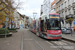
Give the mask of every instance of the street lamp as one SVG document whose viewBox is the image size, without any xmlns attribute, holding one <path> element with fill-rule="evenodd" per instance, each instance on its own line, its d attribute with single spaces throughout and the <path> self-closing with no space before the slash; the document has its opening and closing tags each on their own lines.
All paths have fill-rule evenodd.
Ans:
<svg viewBox="0 0 75 50">
<path fill-rule="evenodd" d="M 7 28 L 9 19 L 10 18 L 6 17 L 6 23 L 5 34 L 5 39 L 7 36 Z"/>
<path fill-rule="evenodd" d="M 37 13 L 35 12 L 34 12 L 33 13 L 34 21 Z"/>
</svg>

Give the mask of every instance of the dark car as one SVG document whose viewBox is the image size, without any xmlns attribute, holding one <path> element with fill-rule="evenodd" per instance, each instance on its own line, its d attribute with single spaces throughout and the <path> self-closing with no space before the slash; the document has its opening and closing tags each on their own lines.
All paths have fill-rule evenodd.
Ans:
<svg viewBox="0 0 75 50">
<path fill-rule="evenodd" d="M 68 34 L 72 33 L 72 30 L 67 28 L 60 28 L 62 29 L 62 33 L 66 34 L 70 33 Z"/>
</svg>

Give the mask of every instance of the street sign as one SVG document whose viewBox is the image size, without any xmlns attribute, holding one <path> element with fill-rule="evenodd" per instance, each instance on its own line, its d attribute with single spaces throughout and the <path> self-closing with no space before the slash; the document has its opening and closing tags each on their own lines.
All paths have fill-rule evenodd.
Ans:
<svg viewBox="0 0 75 50">
<path fill-rule="evenodd" d="M 10 18 L 6 17 L 6 28 L 4 29 L 7 29 L 9 19 Z M 5 30 L 5 39 L 7 36 L 7 30 Z"/>
<path fill-rule="evenodd" d="M 11 22 L 14 23 L 14 21 Z"/>
<path fill-rule="evenodd" d="M 74 20 L 74 24 L 75 26 L 75 22 Z"/>
<path fill-rule="evenodd" d="M 22 23 L 20 26 L 23 27 Z"/>
<path fill-rule="evenodd" d="M 6 21 L 9 21 L 9 19 L 10 18 L 6 17 Z"/>
</svg>

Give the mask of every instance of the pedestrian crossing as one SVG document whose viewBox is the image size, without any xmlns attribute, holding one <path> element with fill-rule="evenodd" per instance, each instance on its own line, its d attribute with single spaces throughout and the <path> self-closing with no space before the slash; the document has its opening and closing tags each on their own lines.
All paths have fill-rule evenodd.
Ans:
<svg viewBox="0 0 75 50">
<path fill-rule="evenodd" d="M 75 50 L 75 46 L 72 46 L 64 42 L 60 41 L 52 41 L 48 42 L 50 41 L 44 41 L 50 45 L 50 48 L 57 48 L 61 49 L 65 50 L 63 49 L 71 50 Z M 51 42 L 52 42 L 52 43 L 51 44 Z M 55 46 L 55 44 L 56 44 L 56 45 Z"/>
<path fill-rule="evenodd" d="M 61 41 L 51 41 L 54 43 L 58 45 L 68 45 L 68 44 Z"/>
<path fill-rule="evenodd" d="M 46 42 L 51 45 L 54 45 L 54 44 L 62 46 L 61 45 L 68 45 L 68 44 L 61 41 L 51 41 L 51 42 L 47 41 Z M 54 43 L 54 44 L 51 44 Z M 52 43 L 51 43 L 52 42 Z"/>
</svg>

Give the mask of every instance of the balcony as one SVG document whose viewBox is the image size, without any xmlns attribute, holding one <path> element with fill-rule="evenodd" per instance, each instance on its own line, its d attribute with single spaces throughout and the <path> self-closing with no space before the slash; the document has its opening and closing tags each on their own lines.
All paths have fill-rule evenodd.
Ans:
<svg viewBox="0 0 75 50">
<path fill-rule="evenodd" d="M 68 9 L 71 9 L 71 5 L 68 5 Z"/>
<path fill-rule="evenodd" d="M 72 7 L 75 7 L 75 2 L 73 2 L 72 5 Z"/>
<path fill-rule="evenodd" d="M 64 10 L 67 11 L 67 7 L 66 6 Z"/>
<path fill-rule="evenodd" d="M 57 0 L 56 3 L 57 4 L 61 1 L 63 0 Z"/>
<path fill-rule="evenodd" d="M 73 15 L 73 19 L 75 19 L 75 15 Z"/>
<path fill-rule="evenodd" d="M 60 9 L 63 10 L 64 10 L 64 8 Z"/>
<path fill-rule="evenodd" d="M 61 7 L 60 12 L 64 11 L 64 8 L 62 8 Z"/>
<path fill-rule="evenodd" d="M 60 10 L 56 12 L 60 13 L 62 11 Z"/>
</svg>

